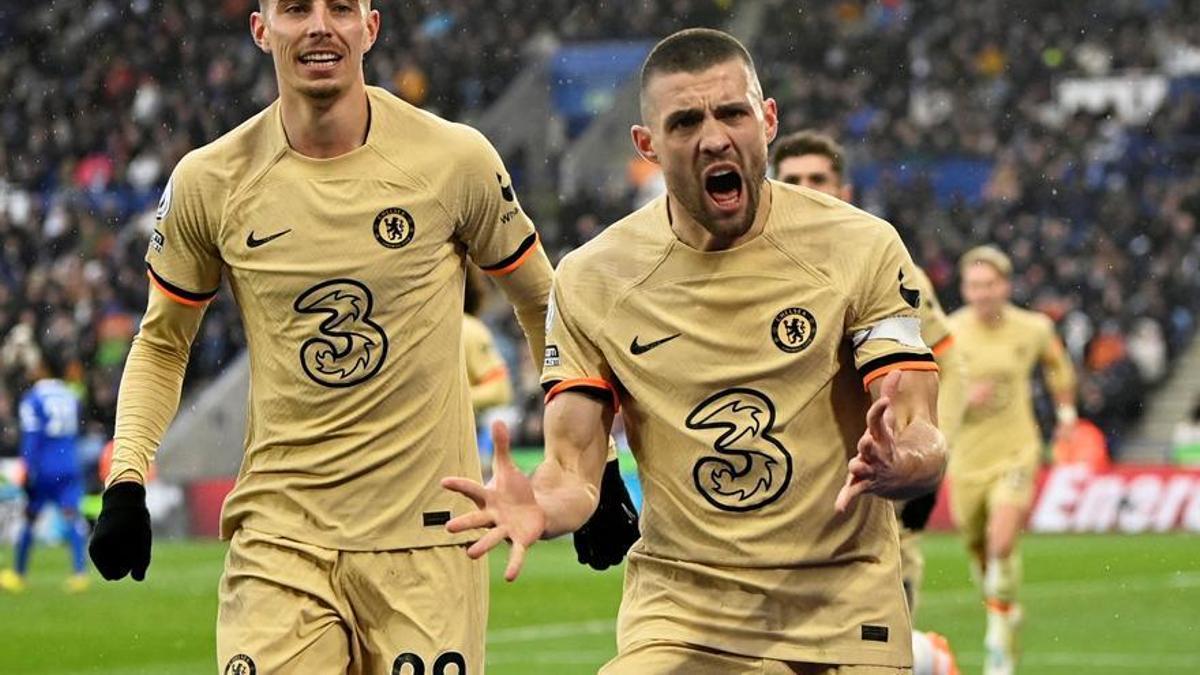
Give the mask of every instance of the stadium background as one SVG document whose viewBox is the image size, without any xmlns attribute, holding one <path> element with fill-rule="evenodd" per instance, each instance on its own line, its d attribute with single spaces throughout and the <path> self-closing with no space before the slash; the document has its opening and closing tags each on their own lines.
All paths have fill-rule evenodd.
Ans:
<svg viewBox="0 0 1200 675">
<path fill-rule="evenodd" d="M 720 26 L 743 38 L 756 58 L 766 93 L 779 101 L 783 131 L 816 126 L 845 141 L 858 204 L 896 224 L 949 310 L 959 306 L 955 261 L 977 243 L 997 243 L 1013 257 L 1015 300 L 1052 316 L 1082 376 L 1078 407 L 1097 432 L 1080 443 L 1101 444 L 1119 468 L 1050 468 L 1032 523 L 1042 534 L 1027 542 L 1029 624 L 1025 672 L 1200 672 L 1200 470 L 1187 468 L 1200 458 L 1200 347 L 1195 338 L 1200 298 L 1200 177 L 1200 3 L 1180 0 L 1111 0 L 1101 3 L 923 0 L 690 0 L 569 3 L 558 0 L 381 1 L 384 37 L 367 59 L 367 79 L 439 114 L 478 125 L 498 147 L 554 261 L 662 189 L 655 171 L 634 159 L 626 137 L 637 110 L 631 77 L 654 40 L 682 26 Z M 15 401 L 26 387 L 25 364 L 43 347 L 75 356 L 74 378 L 86 403 L 88 434 L 80 452 L 92 465 L 111 433 L 120 370 L 145 302 L 144 253 L 160 191 L 178 158 L 240 123 L 275 97 L 270 60 L 251 45 L 245 20 L 254 0 L 58 0 L 26 7 L 0 2 L 0 267 L 0 457 L 16 456 Z M 166 443 L 152 505 L 161 537 L 147 586 L 103 586 L 67 600 L 56 588 L 60 553 L 38 551 L 30 593 L 0 599 L 0 673 L 204 672 L 211 668 L 211 629 L 222 546 L 202 540 L 236 465 L 242 433 L 238 405 L 244 338 L 227 293 L 212 305 L 193 349 L 180 419 Z M 496 585 L 491 638 L 495 672 L 590 672 L 610 654 L 620 572 L 597 574 L 570 563 L 570 546 L 556 543 L 537 550 L 530 574 L 515 586 Z M 917 623 L 947 633 L 973 671 L 983 623 L 956 541 L 944 534 L 930 540 L 929 598 Z M 510 311 L 497 301 L 485 313 L 515 376 L 519 403 L 502 412 L 534 463 L 540 442 L 540 391 Z M 0 533 L 9 538 L 19 499 L 17 463 L 0 458 Z M 41 525 L 46 540 L 57 536 L 52 516 Z"/>
</svg>

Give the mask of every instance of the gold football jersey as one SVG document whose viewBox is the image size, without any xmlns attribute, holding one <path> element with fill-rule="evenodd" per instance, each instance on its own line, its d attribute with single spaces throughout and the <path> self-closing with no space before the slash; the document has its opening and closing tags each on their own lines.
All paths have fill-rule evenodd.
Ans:
<svg viewBox="0 0 1200 675">
<path fill-rule="evenodd" d="M 512 399 L 511 387 L 492 386 L 507 380 L 508 372 L 506 364 L 496 349 L 492 333 L 484 322 L 469 314 L 464 314 L 463 335 L 463 348 L 469 386 L 476 392 L 487 391 L 488 395 L 480 399 L 477 394 L 472 397 L 475 408 L 482 409 L 506 404 Z"/>
<path fill-rule="evenodd" d="M 946 348 L 954 341 L 948 322 L 948 318 L 939 301 L 932 283 L 926 273 L 921 268 L 916 268 L 913 279 L 913 286 L 920 291 L 920 302 L 918 310 L 918 315 L 921 321 L 921 332 L 923 340 L 936 355 Z"/>
<path fill-rule="evenodd" d="M 285 137 L 278 102 L 217 141 L 187 155 L 175 169 L 161 204 L 147 260 L 152 283 L 180 302 L 202 305 L 214 296 L 223 275 L 228 279 L 245 325 L 251 368 L 246 455 L 221 517 L 224 538 L 241 527 L 341 550 L 386 550 L 464 542 L 476 536 L 472 533 L 446 534 L 443 525 L 453 515 L 473 508 L 469 501 L 439 487 L 444 476 L 480 476 L 461 338 L 465 253 L 486 271 L 499 275 L 517 268 L 539 246 L 533 225 L 520 208 L 500 158 L 480 133 L 414 108 L 379 88 L 367 88 L 372 119 L 365 145 L 334 159 L 312 159 L 291 150 Z"/>
<path fill-rule="evenodd" d="M 763 191 L 769 213 L 762 235 L 727 251 L 698 252 L 673 235 L 666 196 L 654 201 L 566 257 L 558 268 L 548 321 L 543 381 L 550 398 L 570 388 L 602 393 L 621 409 L 644 491 L 642 537 L 631 553 L 619 631 L 622 646 L 646 639 L 680 640 L 743 654 L 798 661 L 908 666 L 908 619 L 900 580 L 896 527 L 890 502 L 876 497 L 859 498 L 845 515 L 835 514 L 834 503 L 863 430 L 870 398 L 863 385 L 897 368 L 936 370 L 932 355 L 921 341 L 914 265 L 892 226 L 832 197 L 771 181 Z"/>
<path fill-rule="evenodd" d="M 952 478 L 977 480 L 993 478 L 1011 468 L 1036 466 L 1042 441 L 1034 413 L 1031 377 L 1040 361 L 1069 374 L 1073 369 L 1050 317 L 1010 305 L 1004 309 L 999 323 L 993 327 L 984 324 L 970 307 L 962 307 L 950 316 L 951 328 L 966 362 L 968 387 L 987 382 L 992 388 L 991 400 L 984 406 L 967 410 L 951 451 L 949 469 Z"/>
</svg>

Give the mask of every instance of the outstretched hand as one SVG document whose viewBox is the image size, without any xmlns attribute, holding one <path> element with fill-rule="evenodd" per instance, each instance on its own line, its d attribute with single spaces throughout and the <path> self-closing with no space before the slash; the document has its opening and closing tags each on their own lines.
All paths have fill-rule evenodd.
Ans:
<svg viewBox="0 0 1200 675">
<path fill-rule="evenodd" d="M 857 454 L 848 462 L 848 476 L 835 501 L 835 508 L 838 513 L 844 513 L 856 497 L 865 493 L 889 496 L 892 489 L 902 485 L 907 476 L 902 467 L 902 451 L 897 449 L 895 434 L 895 415 L 891 404 L 899 389 L 901 371 L 894 371 L 886 375 L 882 383 L 881 394 L 868 410 L 866 419 L 867 428 L 857 445 Z"/>
<path fill-rule="evenodd" d="M 517 468 L 512 459 L 508 429 L 502 422 L 497 421 L 491 426 L 494 445 L 492 478 L 486 486 L 467 478 L 446 478 L 442 480 L 442 487 L 470 498 L 479 510 L 456 517 L 447 523 L 446 528 L 452 533 L 475 529 L 486 529 L 482 537 L 468 548 L 467 553 L 473 559 L 479 558 L 505 540 L 512 542 L 504 579 L 511 582 L 519 575 L 528 548 L 538 541 L 545 528 L 545 514 L 535 498 L 530 479 Z"/>
</svg>

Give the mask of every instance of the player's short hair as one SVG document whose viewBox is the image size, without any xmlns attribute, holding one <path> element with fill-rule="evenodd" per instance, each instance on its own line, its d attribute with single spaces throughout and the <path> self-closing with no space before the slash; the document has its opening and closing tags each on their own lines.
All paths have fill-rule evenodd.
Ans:
<svg viewBox="0 0 1200 675">
<path fill-rule="evenodd" d="M 780 165 L 785 159 L 813 154 L 827 157 L 831 161 L 832 169 L 841 177 L 845 177 L 845 154 L 841 145 L 829 135 L 809 130 L 791 133 L 776 142 L 772 157 L 772 167 L 777 177 Z"/>
<path fill-rule="evenodd" d="M 981 263 L 991 266 L 1005 279 L 1011 278 L 1012 270 L 1012 264 L 1010 258 L 998 248 L 992 245 L 982 245 L 971 249 L 964 254 L 960 260 L 960 272 L 965 274 L 966 270 L 973 265 Z"/>
<path fill-rule="evenodd" d="M 663 74 L 700 72 L 716 65 L 735 59 L 742 61 L 747 67 L 752 88 L 762 97 L 762 90 L 751 55 L 742 43 L 731 35 L 722 31 L 708 28 L 690 28 L 676 32 L 657 43 L 646 58 L 640 71 L 640 90 L 642 95 L 643 111 L 645 111 L 645 90 L 654 77 Z"/>
<path fill-rule="evenodd" d="M 271 4 L 274 0 L 259 0 L 260 11 L 265 13 L 269 8 Z M 364 13 L 364 14 L 370 11 L 371 7 L 371 0 L 359 0 L 359 3 Z"/>
</svg>

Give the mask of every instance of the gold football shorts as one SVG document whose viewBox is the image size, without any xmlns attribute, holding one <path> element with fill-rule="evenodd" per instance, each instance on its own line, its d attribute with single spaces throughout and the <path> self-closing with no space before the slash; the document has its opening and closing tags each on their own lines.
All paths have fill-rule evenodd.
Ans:
<svg viewBox="0 0 1200 675">
<path fill-rule="evenodd" d="M 477 674 L 484 672 L 484 648 L 488 602 L 488 585 L 486 561 L 469 559 L 462 545 L 378 552 L 360 552 L 331 550 L 241 528 L 233 536 L 220 583 L 217 628 L 218 672 L 222 675 L 286 675 L 448 672 Z"/>
<path fill-rule="evenodd" d="M 1016 506 L 1023 512 L 1028 511 L 1034 496 L 1035 466 L 1015 466 L 1007 469 L 992 478 L 983 480 L 965 480 L 952 477 L 950 488 L 950 504 L 952 516 L 970 550 L 985 550 L 988 521 L 991 513 L 1002 505 Z"/>
<path fill-rule="evenodd" d="M 656 675 L 911 675 L 912 669 L 876 666 L 794 663 L 728 653 L 698 645 L 677 642 L 652 640 L 638 643 L 619 654 L 599 670 L 599 675 L 644 675 L 652 673 Z"/>
</svg>

